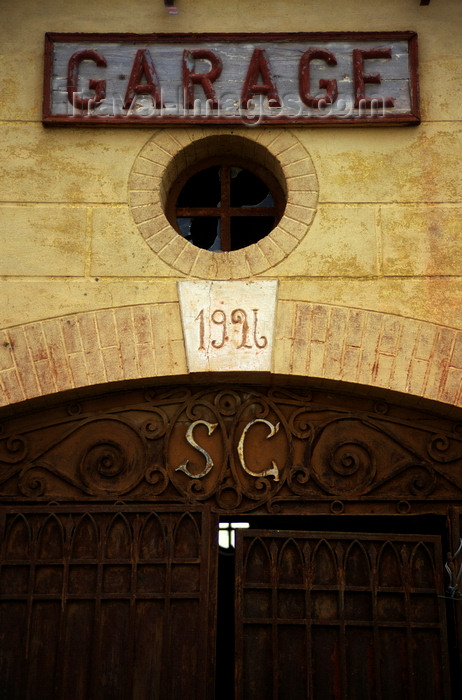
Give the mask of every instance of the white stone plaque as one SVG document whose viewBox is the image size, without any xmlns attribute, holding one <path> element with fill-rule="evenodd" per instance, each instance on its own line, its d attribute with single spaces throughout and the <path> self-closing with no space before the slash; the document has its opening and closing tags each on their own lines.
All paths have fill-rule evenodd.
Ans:
<svg viewBox="0 0 462 700">
<path fill-rule="evenodd" d="M 189 372 L 220 371 L 271 371 L 274 326 L 278 284 L 276 280 L 263 281 L 178 281 L 179 299 Z"/>
</svg>

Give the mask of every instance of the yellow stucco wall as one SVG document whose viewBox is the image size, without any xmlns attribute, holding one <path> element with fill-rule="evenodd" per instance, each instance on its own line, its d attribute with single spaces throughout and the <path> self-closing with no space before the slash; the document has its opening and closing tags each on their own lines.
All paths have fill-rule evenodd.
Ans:
<svg viewBox="0 0 462 700">
<path fill-rule="evenodd" d="M 460 96 L 462 92 L 461 0 L 431 0 L 430 6 L 420 8 L 418 0 L 392 0 L 386 3 L 309 0 L 215 3 L 210 0 L 178 0 L 179 16 L 168 16 L 160 0 L 43 2 L 23 0 L 19 3 L 4 3 L 1 12 L 0 129 L 0 300 L 0 406 L 66 388 L 117 379 L 185 373 L 178 314 L 171 330 L 175 348 L 156 362 L 155 329 L 169 324 L 178 300 L 176 281 L 189 275 L 209 277 L 208 268 L 181 272 L 156 253 L 140 233 L 130 208 L 130 181 L 138 156 L 152 139 L 173 139 L 177 145 L 205 134 L 205 130 L 44 128 L 41 123 L 44 32 L 145 32 L 415 30 L 419 35 L 422 124 L 418 127 L 348 128 L 236 129 L 236 133 L 271 144 L 279 138 L 294 139 L 311 158 L 320 194 L 312 226 L 290 254 L 280 244 L 279 262 L 266 269 L 250 265 L 250 275 L 280 279 L 274 372 L 304 376 L 320 376 L 395 389 L 462 405 L 460 345 L 462 272 L 461 237 L 462 204 Z M 108 345 L 81 330 L 95 313 L 110 309 L 113 318 L 124 317 L 123 309 L 144 309 L 156 307 L 156 325 L 151 328 L 153 362 L 133 360 L 137 368 L 130 373 L 130 353 L 119 328 Z M 351 319 L 356 311 L 369 319 L 381 319 L 378 335 L 364 326 L 354 344 L 339 340 L 320 365 L 311 363 L 308 348 L 313 336 L 313 323 L 305 340 L 298 320 L 308 307 L 334 318 L 340 313 Z M 349 347 L 369 346 L 371 354 L 395 357 L 385 375 L 360 368 L 374 363 L 363 350 L 354 369 L 347 359 Z M 113 378 L 109 369 L 93 377 L 91 354 L 108 347 L 124 369 Z M 77 349 L 67 343 L 63 327 L 81 324 Z M 392 352 L 381 352 L 380 344 L 390 328 L 397 328 Z M 83 350 L 86 361 L 72 376 L 68 357 Z M 129 322 L 136 329 L 135 318 L 145 312 L 130 311 Z M 286 148 L 274 155 L 286 167 Z M 236 276 L 223 268 L 218 277 Z M 409 362 L 399 364 L 404 350 Z"/>
</svg>

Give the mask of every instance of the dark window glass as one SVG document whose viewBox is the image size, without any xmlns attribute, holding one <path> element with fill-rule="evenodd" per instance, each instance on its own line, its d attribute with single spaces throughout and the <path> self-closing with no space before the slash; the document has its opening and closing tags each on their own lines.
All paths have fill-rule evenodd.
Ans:
<svg viewBox="0 0 462 700">
<path fill-rule="evenodd" d="M 277 224 L 282 215 L 284 204 L 284 196 L 280 184 L 272 174 L 261 166 L 234 158 L 219 158 L 192 166 L 177 179 L 169 194 L 167 215 L 179 233 L 197 247 L 212 251 L 231 251 L 246 247 L 257 242 L 267 235 Z"/>
</svg>

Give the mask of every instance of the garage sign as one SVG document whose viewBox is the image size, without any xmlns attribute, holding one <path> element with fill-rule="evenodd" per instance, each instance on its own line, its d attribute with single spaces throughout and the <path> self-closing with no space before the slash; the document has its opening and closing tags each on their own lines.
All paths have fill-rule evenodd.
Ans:
<svg viewBox="0 0 462 700">
<path fill-rule="evenodd" d="M 286 125 L 382 125 L 419 123 L 417 55 L 417 35 L 412 32 L 390 32 L 340 33 L 310 34 L 168 34 L 146 35 L 120 34 L 47 34 L 45 42 L 45 66 L 43 124 L 142 126 L 209 124 Z"/>
</svg>

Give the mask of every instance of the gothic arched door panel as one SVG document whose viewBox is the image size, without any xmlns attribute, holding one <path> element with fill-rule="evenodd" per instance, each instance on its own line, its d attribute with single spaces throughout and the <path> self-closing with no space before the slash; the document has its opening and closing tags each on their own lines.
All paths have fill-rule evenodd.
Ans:
<svg viewBox="0 0 462 700">
<path fill-rule="evenodd" d="M 0 551 L 0 698 L 7 700 L 87 700 L 91 698 L 99 700 L 204 700 L 213 691 L 213 662 L 214 592 L 208 587 L 211 578 L 210 544 L 213 540 L 209 515 L 203 512 L 156 508 L 124 505 L 116 507 L 62 507 L 5 509 L 2 514 Z"/>
<path fill-rule="evenodd" d="M 451 700 L 442 572 L 440 538 L 436 536 L 318 533 L 242 530 L 237 533 L 236 560 L 236 699 L 241 700 L 375 700 Z"/>
</svg>

